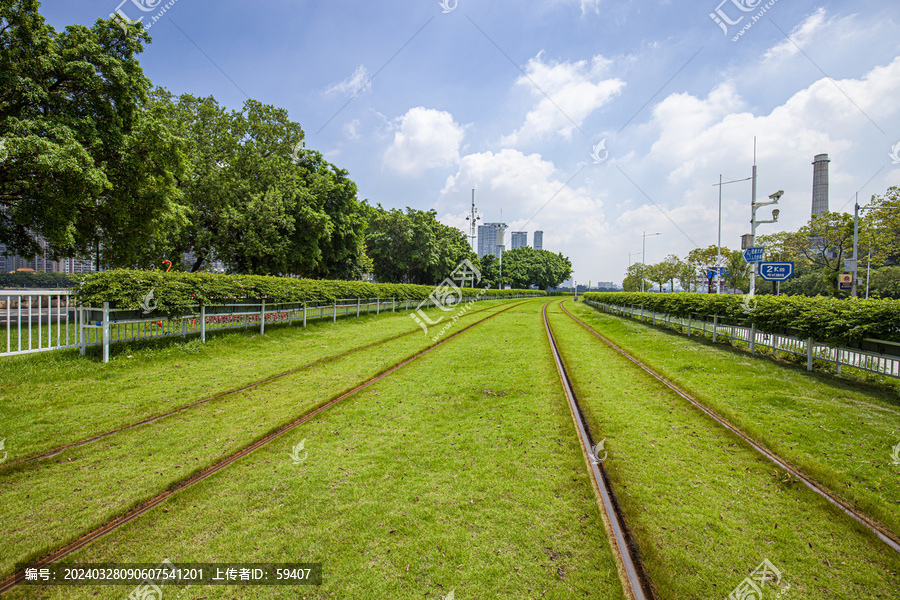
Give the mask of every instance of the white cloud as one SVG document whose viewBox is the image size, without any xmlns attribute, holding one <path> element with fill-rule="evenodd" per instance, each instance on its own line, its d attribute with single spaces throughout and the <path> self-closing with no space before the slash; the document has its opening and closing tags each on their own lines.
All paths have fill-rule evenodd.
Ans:
<svg viewBox="0 0 900 600">
<path fill-rule="evenodd" d="M 590 114 L 610 102 L 626 85 L 621 79 L 603 79 L 604 74 L 608 71 L 611 61 L 598 55 L 590 61 L 564 62 L 545 62 L 540 52 L 536 57 L 530 60 L 526 68 L 527 75 L 519 78 L 515 84 L 525 87 L 538 102 L 534 108 L 529 111 L 521 128 L 501 140 L 502 145 L 513 146 L 554 134 L 568 139 Z"/>
<path fill-rule="evenodd" d="M 361 123 L 359 119 L 354 119 L 354 120 L 344 123 L 343 127 L 343 131 L 346 137 L 351 140 L 357 140 L 361 137 L 359 133 L 359 128 L 361 127 Z"/>
<path fill-rule="evenodd" d="M 471 190 L 476 188 L 476 202 L 483 222 L 496 222 L 502 219 L 510 225 L 510 231 L 545 229 L 545 249 L 555 249 L 547 242 L 554 242 L 558 251 L 568 243 L 593 247 L 607 227 L 603 213 L 603 204 L 586 189 L 565 184 L 574 174 L 561 173 L 554 164 L 536 153 L 527 155 L 517 150 L 505 149 L 497 153 L 489 152 L 468 155 L 463 157 L 457 174 L 448 178 L 441 194 L 440 208 L 445 212 L 442 221 L 459 227 L 471 200 Z"/>
<path fill-rule="evenodd" d="M 393 141 L 384 154 L 384 165 L 405 176 L 416 175 L 430 168 L 453 166 L 460 161 L 459 150 L 465 135 L 465 128 L 456 123 L 449 112 L 419 107 L 414 107 L 397 120 L 399 124 Z"/>
<path fill-rule="evenodd" d="M 602 0 L 580 0 L 582 15 L 586 15 L 590 12 L 597 14 L 600 12 L 599 8 Z"/>
<path fill-rule="evenodd" d="M 818 153 L 849 150 L 860 129 L 872 127 L 869 117 L 877 123 L 889 123 L 898 111 L 893 99 L 900 95 L 900 56 L 890 64 L 874 69 L 861 78 L 835 81 L 820 79 L 807 88 L 797 92 L 782 105 L 775 108 L 767 115 L 755 115 L 743 108 L 743 101 L 731 82 L 720 84 L 703 100 L 688 94 L 671 94 L 653 109 L 653 125 L 660 131 L 650 156 L 669 166 L 669 182 L 675 182 L 690 179 L 702 171 L 723 162 L 722 157 L 746 155 L 746 148 L 754 136 L 758 137 L 769 159 L 810 158 Z"/>
<path fill-rule="evenodd" d="M 371 85 L 368 85 L 370 79 L 370 75 L 364 65 L 360 65 L 350 77 L 330 87 L 326 91 L 327 95 L 336 93 L 354 96 L 362 91 L 364 86 L 366 91 L 371 89 Z"/>
<path fill-rule="evenodd" d="M 768 50 L 764 56 L 765 60 L 776 60 L 792 56 L 808 45 L 814 36 L 825 28 L 829 23 L 826 19 L 826 11 L 822 6 L 811 15 L 792 30 L 789 35 L 790 39 L 786 39 Z"/>
</svg>

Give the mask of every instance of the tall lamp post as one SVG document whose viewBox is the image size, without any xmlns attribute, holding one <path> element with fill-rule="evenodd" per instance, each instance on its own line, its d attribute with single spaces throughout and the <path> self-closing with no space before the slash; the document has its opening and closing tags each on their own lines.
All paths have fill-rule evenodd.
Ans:
<svg viewBox="0 0 900 600">
<path fill-rule="evenodd" d="M 641 292 L 644 292 L 645 273 L 646 258 L 646 237 L 650 237 L 662 234 L 658 232 L 656 233 L 647 234 L 644 230 L 642 237 L 642 250 L 641 257 L 642 255 L 641 282 Z"/>
<path fill-rule="evenodd" d="M 719 183 L 712 186 L 718 187 L 718 222 L 717 261 L 715 266 L 716 276 L 715 274 L 716 290 L 717 294 L 721 293 L 721 273 L 722 265 L 721 248 L 722 244 L 721 240 L 722 224 L 722 186 L 733 183 L 748 181 L 754 178 L 754 176 L 742 179 L 735 180 L 723 181 L 723 175 L 720 173 Z"/>
<path fill-rule="evenodd" d="M 867 210 L 871 210 L 876 207 L 870 206 L 860 207 L 858 203 L 858 192 L 856 196 L 854 219 L 853 258 L 852 257 L 853 273 L 852 297 L 858 297 L 858 226 L 860 213 Z M 871 254 L 871 245 L 870 245 L 867 262 L 866 295 L 867 300 L 869 297 L 869 281 Z M 895 207 L 882 207 L 892 210 L 899 210 Z"/>
</svg>

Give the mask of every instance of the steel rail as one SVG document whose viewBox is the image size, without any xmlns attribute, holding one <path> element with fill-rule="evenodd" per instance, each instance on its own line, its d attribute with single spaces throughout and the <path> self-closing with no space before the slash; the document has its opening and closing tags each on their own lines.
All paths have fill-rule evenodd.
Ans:
<svg viewBox="0 0 900 600">
<path fill-rule="evenodd" d="M 165 491 L 99 526 L 70 543 L 21 568 L 0 582 L 0 596 L 18 586 L 24 580 L 26 568 L 40 568 L 59 561 L 72 553 L 85 547 L 163 503 L 172 496 L 197 484 L 317 416 L 342 401 L 371 386 L 406 366 L 490 319 L 524 304 L 527 300 L 493 313 L 453 334 L 389 368 L 354 388 L 311 410 L 292 422 L 279 428 L 240 450 L 195 474 L 175 484 Z"/>
<path fill-rule="evenodd" d="M 603 507 L 615 542 L 619 562 L 625 574 L 623 585 L 634 600 L 645 600 L 654 596 L 648 577 L 643 569 L 634 539 L 625 525 L 625 521 L 614 495 L 611 483 L 603 466 L 598 461 L 587 459 L 593 479 L 602 500 Z M 543 306 L 544 324 L 555 362 L 584 453 L 586 458 L 593 456 L 593 439 L 580 407 L 548 320 L 547 311 L 550 301 Z"/>
<path fill-rule="evenodd" d="M 815 483 L 813 479 L 763 447 L 748 435 L 682 390 L 664 377 L 598 332 L 571 313 L 560 302 L 560 309 L 589 332 L 698 409 L 740 438 L 760 454 L 779 467 L 790 473 L 803 483 L 811 490 L 826 500 L 872 532 L 882 541 L 893 550 L 900 553 L 900 543 L 891 533 L 884 530 L 864 515 L 857 511 L 823 487 Z"/>
</svg>

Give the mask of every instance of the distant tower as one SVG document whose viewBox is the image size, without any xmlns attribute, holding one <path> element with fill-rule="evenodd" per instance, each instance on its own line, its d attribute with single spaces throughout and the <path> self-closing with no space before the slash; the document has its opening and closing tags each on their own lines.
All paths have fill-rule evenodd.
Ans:
<svg viewBox="0 0 900 600">
<path fill-rule="evenodd" d="M 829 211 L 829 165 L 830 161 L 827 154 L 821 154 L 815 156 L 813 164 L 814 168 L 813 178 L 812 215 L 820 215 Z"/>
<path fill-rule="evenodd" d="M 499 260 L 501 252 L 500 246 L 505 246 L 505 231 L 508 226 L 504 223 L 484 223 L 486 224 L 478 227 L 478 254 L 479 258 L 483 258 L 486 254 L 494 254 Z"/>
<path fill-rule="evenodd" d="M 527 246 L 527 232 L 512 232 L 511 237 L 511 249 L 513 250 Z"/>
<path fill-rule="evenodd" d="M 534 232 L 533 241 L 534 249 L 540 250 L 543 249 L 543 230 L 538 230 Z"/>
</svg>

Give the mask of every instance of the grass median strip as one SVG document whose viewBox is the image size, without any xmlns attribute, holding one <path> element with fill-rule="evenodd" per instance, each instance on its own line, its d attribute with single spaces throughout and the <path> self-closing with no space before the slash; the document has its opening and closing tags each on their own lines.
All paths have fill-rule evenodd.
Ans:
<svg viewBox="0 0 900 600">
<path fill-rule="evenodd" d="M 817 373 L 810 373 L 796 366 L 754 356 L 696 338 L 689 340 L 677 334 L 597 312 L 589 307 L 569 302 L 566 307 L 590 326 L 652 368 L 775 454 L 893 533 L 895 538 L 900 537 L 900 465 L 893 464 L 892 448 L 900 443 L 900 402 L 896 391 Z"/>
<path fill-rule="evenodd" d="M 4 509 L 0 517 L 1 543 L 6 550 L 0 558 L 0 574 L 9 575 L 15 562 L 35 559 L 150 498 L 174 484 L 244 447 L 248 444 L 432 344 L 431 339 L 420 334 L 396 339 L 380 346 L 361 351 L 316 368 L 273 381 L 252 390 L 230 395 L 139 428 L 123 431 L 94 445 L 71 449 L 47 461 L 19 465 L 3 471 Z M 456 326 L 461 327 L 483 318 L 485 314 L 468 313 Z M 505 308 L 497 305 L 489 314 Z"/>
<path fill-rule="evenodd" d="M 496 317 L 411 364 L 304 425 L 73 556 L 79 561 L 208 560 L 299 560 L 324 563 L 324 585 L 316 588 L 279 589 L 191 588 L 192 597 L 411 598 L 439 598 L 454 592 L 456 598 L 515 597 L 622 599 L 623 594 L 590 481 L 544 335 L 539 300 Z M 43 589 L 19 587 L 10 596 L 89 598 L 101 588 Z M 303 441 L 304 458 L 296 465 L 291 450 Z"/>
<path fill-rule="evenodd" d="M 783 593 L 782 598 L 824 598 L 891 597 L 897 588 L 900 557 L 862 527 L 750 449 L 744 443 L 565 316 L 557 307 L 551 313 L 551 322 L 595 439 L 605 440 L 606 465 L 630 525 L 661 598 L 712 598 L 728 596 L 765 559 L 778 567 L 783 575 L 781 588 L 769 587 L 765 595 Z"/>
</svg>

